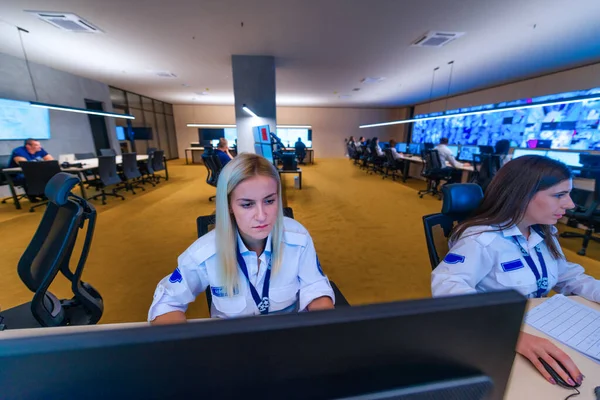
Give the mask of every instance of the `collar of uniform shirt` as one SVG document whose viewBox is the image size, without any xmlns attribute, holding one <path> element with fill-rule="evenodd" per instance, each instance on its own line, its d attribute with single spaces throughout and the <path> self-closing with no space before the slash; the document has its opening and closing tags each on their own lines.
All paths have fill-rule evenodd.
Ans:
<svg viewBox="0 0 600 400">
<path fill-rule="evenodd" d="M 532 248 L 533 247 L 544 241 L 544 237 L 540 229 L 536 226 L 531 226 L 531 233 L 528 242 Z M 519 236 L 524 237 L 517 225 L 514 225 L 510 227 L 503 230 L 502 231 L 504 237 L 508 237 Z M 551 231 L 553 235 L 557 232 L 557 228 L 555 226 L 551 226 Z"/>
<path fill-rule="evenodd" d="M 237 236 L 237 237 L 240 254 L 250 253 L 251 251 L 247 248 L 238 231 Z M 272 250 L 271 243 L 271 239 L 272 233 L 269 233 L 265 247 L 264 253 L 268 253 L 271 254 L 271 248 Z"/>
</svg>

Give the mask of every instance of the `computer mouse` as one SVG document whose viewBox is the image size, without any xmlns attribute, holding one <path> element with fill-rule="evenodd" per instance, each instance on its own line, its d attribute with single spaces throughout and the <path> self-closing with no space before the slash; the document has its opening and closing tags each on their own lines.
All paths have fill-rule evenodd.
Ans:
<svg viewBox="0 0 600 400">
<path fill-rule="evenodd" d="M 572 385 L 565 381 L 543 358 L 539 358 L 539 360 L 550 375 L 554 379 L 558 385 L 562 387 L 572 389 L 570 388 L 575 388 L 580 386 L 575 379 L 571 376 L 567 370 L 559 361 L 555 359 L 559 367 L 563 369 L 575 384 L 576 385 Z"/>
</svg>

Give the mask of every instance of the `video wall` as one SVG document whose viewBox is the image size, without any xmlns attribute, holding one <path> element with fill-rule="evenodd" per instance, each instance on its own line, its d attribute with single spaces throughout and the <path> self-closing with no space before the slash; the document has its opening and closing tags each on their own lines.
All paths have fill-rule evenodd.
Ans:
<svg viewBox="0 0 600 400">
<path fill-rule="evenodd" d="M 600 87 L 591 90 L 569 92 L 508 102 L 466 108 L 439 113 L 418 115 L 414 118 L 421 118 L 467 112 L 492 110 L 497 108 L 526 105 L 557 100 L 573 101 L 582 97 L 593 97 L 592 99 L 545 106 L 445 118 L 414 122 L 411 142 L 416 143 L 438 143 L 441 137 L 447 137 L 450 144 L 471 145 L 493 145 L 501 139 L 508 139 L 513 147 L 536 147 L 535 142 L 542 140 L 551 141 L 551 148 L 561 149 L 600 150 L 600 99 L 593 98 L 600 96 Z"/>
<path fill-rule="evenodd" d="M 0 140 L 22 140 L 30 138 L 35 139 L 50 139 L 50 118 L 48 109 L 32 107 L 28 102 L 19 101 L 7 99 L 0 99 Z"/>
</svg>

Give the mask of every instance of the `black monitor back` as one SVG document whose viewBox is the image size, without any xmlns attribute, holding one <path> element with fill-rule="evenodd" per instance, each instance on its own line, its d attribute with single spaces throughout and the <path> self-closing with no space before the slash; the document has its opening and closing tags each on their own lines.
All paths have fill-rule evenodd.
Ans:
<svg viewBox="0 0 600 400">
<path fill-rule="evenodd" d="M 0 385 L 3 397 L 24 399 L 57 398 L 116 399 L 215 398 L 307 399 L 353 398 L 378 394 L 387 399 L 422 399 L 425 393 L 447 399 L 502 399 L 512 365 L 526 300 L 514 291 L 343 308 L 320 312 L 288 314 L 162 326 L 45 336 L 0 340 Z M 492 393 L 484 394 L 492 381 Z"/>
</svg>

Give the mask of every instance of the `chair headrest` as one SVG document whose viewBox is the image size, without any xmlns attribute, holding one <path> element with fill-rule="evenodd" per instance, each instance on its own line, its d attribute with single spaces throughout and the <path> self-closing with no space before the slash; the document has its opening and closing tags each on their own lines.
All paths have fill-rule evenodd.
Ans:
<svg viewBox="0 0 600 400">
<path fill-rule="evenodd" d="M 443 186 L 443 199 L 442 214 L 467 214 L 475 210 L 481 202 L 483 198 L 483 191 L 479 185 L 470 183 L 464 184 L 451 184 Z"/>
<path fill-rule="evenodd" d="M 79 178 L 72 174 L 61 172 L 52 177 L 47 184 L 45 188 L 45 194 L 49 201 L 54 203 L 59 206 L 66 204 L 68 200 L 68 195 L 75 185 L 76 185 L 80 182 Z"/>
</svg>

